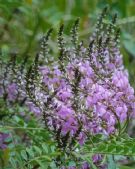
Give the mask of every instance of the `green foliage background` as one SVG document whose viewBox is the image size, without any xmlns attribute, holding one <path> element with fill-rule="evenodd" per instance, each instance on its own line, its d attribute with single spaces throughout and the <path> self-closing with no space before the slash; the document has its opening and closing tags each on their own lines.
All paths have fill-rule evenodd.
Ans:
<svg viewBox="0 0 135 169">
<path fill-rule="evenodd" d="M 123 56 L 125 66 L 128 68 L 130 75 L 130 79 L 132 84 L 135 88 L 135 41 L 135 0 L 0 0 L 0 50 L 4 59 L 9 55 L 16 53 L 19 57 L 21 59 L 27 55 L 32 58 L 38 50 L 39 41 L 42 36 L 50 27 L 54 27 L 54 32 L 50 41 L 50 45 L 56 55 L 57 49 L 56 43 L 54 40 L 56 36 L 59 25 L 63 22 L 66 26 L 65 30 L 65 34 L 68 35 L 70 31 L 69 27 L 70 28 L 74 20 L 78 17 L 80 17 L 80 27 L 79 32 L 80 38 L 85 39 L 85 43 L 87 43 L 88 38 L 93 30 L 98 14 L 100 13 L 104 6 L 108 5 L 109 7 L 110 15 L 116 12 L 118 13 L 118 20 L 117 24 L 121 29 L 121 49 Z M 16 164 L 17 160 L 22 168 L 28 168 L 32 164 L 40 163 L 42 168 L 44 169 L 48 167 L 55 169 L 56 165 L 51 160 L 62 152 L 55 152 L 55 143 L 48 141 L 50 140 L 49 135 L 46 131 L 39 130 L 37 129 L 43 126 L 37 126 L 37 123 L 35 119 L 30 120 L 28 124 L 22 118 L 15 116 L 12 122 L 12 125 L 18 124 L 18 129 L 12 130 L 12 128 L 6 128 L 7 131 L 11 130 L 13 133 L 19 133 L 20 136 L 24 130 L 32 141 L 33 148 L 28 146 L 24 151 L 25 144 L 23 148 L 21 147 L 14 147 L 14 145 L 10 145 L 10 150 L 14 150 L 9 153 L 8 149 L 5 151 L 1 161 L 0 162 L 5 164 L 9 159 L 11 163 L 13 168 L 16 168 Z M 98 143 L 98 139 L 100 139 L 101 145 L 93 148 L 86 144 L 84 148 L 81 151 L 85 152 L 85 156 L 82 156 L 81 152 L 71 156 L 79 156 L 79 158 L 82 158 L 87 161 L 91 154 L 98 152 L 101 152 L 107 154 L 117 154 L 117 161 L 124 153 L 128 156 L 132 156 L 130 160 L 132 162 L 127 166 L 119 166 L 120 169 L 131 169 L 135 168 L 134 156 L 135 152 L 135 141 L 126 138 L 125 139 L 117 138 L 117 140 L 113 139 L 111 140 L 111 144 L 109 143 L 104 144 L 104 140 L 100 138 L 92 138 Z M 116 168 L 114 162 L 109 155 L 108 160 L 109 164 L 112 169 Z M 11 140 L 19 143 L 20 141 L 19 136 Z M 72 166 L 74 162 L 67 159 L 68 166 Z M 16 155 L 14 149 L 17 149 L 17 154 Z M 37 144 L 37 142 L 43 143 L 45 144 Z M 1 129 L 1 131 L 5 131 L 5 129 Z M 16 157 L 16 161 L 12 160 Z M 30 162 L 28 164 L 28 156 Z M 59 155 L 64 156 L 63 153 Z M 5 168 L 10 169 L 10 167 Z M 123 150 L 123 152 L 119 150 Z M 24 165 L 24 161 L 26 162 Z"/>
<path fill-rule="evenodd" d="M 55 29 L 53 36 L 56 34 L 58 26 L 61 22 L 65 22 L 66 28 L 65 33 L 69 33 L 69 28 L 72 24 L 73 20 L 74 20 L 78 17 L 82 18 L 81 19 L 80 30 L 80 37 L 83 38 L 88 37 L 94 28 L 93 25 L 96 21 L 97 16 L 105 5 L 109 5 L 110 9 L 110 14 L 117 12 L 119 17 L 118 24 L 121 28 L 121 49 L 124 56 L 124 63 L 128 68 L 131 74 L 131 80 L 134 76 L 135 40 L 135 0 L 0 0 L 0 49 L 5 53 L 19 53 L 23 58 L 25 54 L 34 55 L 37 50 L 38 42 L 41 36 L 51 27 Z M 49 43 L 55 52 L 57 49 L 55 44 L 53 40 Z"/>
<path fill-rule="evenodd" d="M 93 29 L 93 25 L 96 21 L 97 16 L 100 12 L 104 6 L 108 5 L 109 7 L 110 14 L 117 12 L 118 14 L 118 24 L 121 28 L 121 45 L 124 56 L 125 65 L 129 67 L 129 62 L 133 61 L 135 56 L 135 0 L 0 0 L 0 41 L 0 47 L 3 52 L 18 53 L 22 55 L 28 54 L 33 56 L 37 50 L 38 42 L 41 36 L 51 27 L 55 29 L 53 36 L 55 36 L 58 27 L 61 22 L 65 22 L 66 28 L 65 33 L 69 33 L 69 28 L 72 24 L 72 23 L 77 17 L 81 17 L 80 32 L 80 37 L 84 39 L 84 38 L 89 36 Z M 56 50 L 53 40 L 50 44 L 53 49 Z"/>
</svg>

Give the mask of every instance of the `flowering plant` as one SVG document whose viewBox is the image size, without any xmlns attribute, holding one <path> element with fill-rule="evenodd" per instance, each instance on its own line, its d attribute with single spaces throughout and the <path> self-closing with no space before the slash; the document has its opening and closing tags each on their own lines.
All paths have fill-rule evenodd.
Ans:
<svg viewBox="0 0 135 169">
<path fill-rule="evenodd" d="M 124 133 L 130 119 L 134 117 L 135 113 L 135 98 L 133 88 L 130 86 L 128 78 L 128 72 L 124 68 L 122 60 L 122 56 L 119 49 L 119 35 L 120 31 L 116 24 L 117 15 L 113 16 L 111 23 L 107 24 L 104 21 L 107 12 L 107 8 L 105 8 L 99 18 L 94 32 L 89 40 L 89 44 L 85 46 L 84 41 L 78 42 L 78 31 L 79 19 L 76 20 L 71 30 L 71 43 L 65 41 L 63 34 L 64 30 L 64 24 L 61 25 L 58 32 L 58 45 L 59 51 L 56 57 L 49 51 L 48 42 L 49 38 L 52 32 L 51 28 L 41 40 L 41 50 L 36 56 L 31 66 L 27 64 L 28 60 L 27 55 L 21 64 L 17 64 L 15 56 L 6 64 L 2 64 L 6 66 L 1 68 L 3 73 L 0 78 L 1 79 L 0 94 L 8 107 L 13 107 L 17 104 L 21 107 L 27 108 L 34 113 L 34 118 L 38 119 L 38 123 L 42 123 L 41 127 L 50 132 L 51 136 L 54 140 L 56 148 L 62 153 L 64 152 L 65 159 L 73 155 L 74 150 L 76 152 L 83 147 L 85 147 L 89 141 L 92 146 L 94 138 L 101 136 L 101 141 L 107 141 L 112 137 L 119 138 Z M 107 164 L 102 163 L 104 156 L 96 153 L 92 156 L 92 160 L 89 165 L 84 159 L 83 163 L 77 156 L 77 160 L 81 162 L 67 168 L 76 168 L 81 163 L 81 168 L 86 169 L 90 168 L 95 165 L 99 168 L 106 168 Z M 65 168 L 62 155 L 57 154 L 58 156 L 53 159 L 57 167 Z M 15 116 L 14 112 L 11 117 Z"/>
<path fill-rule="evenodd" d="M 63 34 L 64 25 L 61 25 L 58 34 L 58 39 L 59 53 L 58 57 L 51 60 L 47 57 L 47 53 L 48 47 L 47 42 L 52 30 L 49 30 L 46 36 L 42 38 L 41 48 L 41 52 L 37 55 L 33 64 L 26 74 L 26 93 L 28 97 L 41 111 L 44 117 L 45 126 L 56 133 L 56 140 L 58 141 L 59 147 L 64 148 L 67 146 L 71 147 L 74 141 L 78 141 L 82 146 L 87 138 L 98 133 L 108 136 L 114 134 L 120 134 L 126 127 L 128 119 L 134 116 L 134 90 L 130 85 L 128 79 L 128 74 L 123 65 L 122 60 L 122 56 L 119 50 L 118 43 L 119 29 L 115 28 L 116 15 L 113 17 L 112 22 L 108 25 L 103 24 L 103 20 L 106 14 L 106 8 L 105 8 L 98 21 L 94 34 L 90 38 L 90 42 L 88 47 L 85 47 L 83 43 L 78 44 L 77 35 L 79 20 L 77 19 L 71 31 L 72 35 L 71 42 L 72 40 L 72 46 L 68 48 L 65 47 L 67 42 L 64 41 Z"/>
</svg>

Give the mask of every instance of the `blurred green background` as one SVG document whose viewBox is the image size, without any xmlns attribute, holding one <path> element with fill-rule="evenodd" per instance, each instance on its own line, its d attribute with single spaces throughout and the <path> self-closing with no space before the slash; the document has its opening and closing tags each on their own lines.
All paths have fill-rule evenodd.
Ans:
<svg viewBox="0 0 135 169">
<path fill-rule="evenodd" d="M 38 49 L 38 43 L 41 37 L 50 27 L 54 27 L 54 31 L 52 39 L 50 42 L 50 45 L 54 52 L 57 52 L 57 47 L 53 39 L 54 39 L 58 29 L 60 23 L 64 22 L 66 26 L 65 33 L 69 34 L 70 30 L 69 29 L 76 18 L 79 17 L 81 18 L 79 31 L 80 37 L 84 39 L 89 37 L 91 33 L 94 28 L 93 24 L 97 22 L 96 21 L 98 15 L 104 7 L 104 6 L 109 5 L 110 14 L 117 12 L 118 14 L 118 20 L 117 24 L 121 27 L 121 50 L 124 57 L 124 62 L 126 66 L 129 70 L 131 79 L 135 86 L 134 80 L 135 64 L 135 0 L 0 0 L 0 49 L 3 55 L 6 55 L 14 53 L 19 53 L 20 58 L 26 55 L 34 56 Z"/>
</svg>

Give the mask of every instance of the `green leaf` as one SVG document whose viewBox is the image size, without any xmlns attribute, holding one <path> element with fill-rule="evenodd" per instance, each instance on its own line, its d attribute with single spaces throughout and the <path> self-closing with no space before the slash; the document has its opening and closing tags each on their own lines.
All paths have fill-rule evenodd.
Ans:
<svg viewBox="0 0 135 169">
<path fill-rule="evenodd" d="M 112 144 L 108 145 L 108 150 L 106 151 L 113 152 L 111 153 L 116 152 L 116 145 Z"/>
<path fill-rule="evenodd" d="M 116 169 L 116 164 L 114 160 L 112 155 L 109 155 L 108 158 L 108 168 L 111 169 Z"/>
<path fill-rule="evenodd" d="M 51 161 L 50 167 L 53 169 L 58 169 L 54 161 L 52 163 Z"/>
<path fill-rule="evenodd" d="M 74 161 L 70 161 L 68 165 L 69 166 L 76 166 L 76 163 Z"/>
<path fill-rule="evenodd" d="M 46 154 L 47 153 L 49 152 L 48 149 L 47 145 L 44 143 L 43 142 L 42 147 Z"/>
<path fill-rule="evenodd" d="M 42 150 L 38 147 L 37 146 L 33 146 L 34 150 L 40 155 L 42 154 Z"/>
<path fill-rule="evenodd" d="M 118 138 L 120 139 L 116 138 L 118 139 L 110 139 L 107 141 L 103 143 L 102 142 L 95 146 L 94 147 L 88 142 L 84 145 L 82 149 L 85 154 L 95 153 L 96 154 L 110 154 L 114 155 L 112 154 L 120 155 L 135 156 L 135 139 L 131 138 Z"/>
<path fill-rule="evenodd" d="M 28 159 L 27 154 L 25 150 L 22 150 L 21 153 L 22 158 L 25 160 L 27 160 Z"/>
<path fill-rule="evenodd" d="M 16 162 L 14 158 L 10 158 L 10 162 L 12 166 L 12 167 L 16 169 L 17 167 Z"/>
<path fill-rule="evenodd" d="M 32 158 L 34 157 L 34 153 L 32 148 L 26 148 L 26 150 L 29 156 Z"/>
<path fill-rule="evenodd" d="M 40 169 L 42 169 L 46 168 L 47 169 L 49 167 L 50 163 L 39 160 L 36 160 L 36 162 L 40 165 Z"/>
</svg>

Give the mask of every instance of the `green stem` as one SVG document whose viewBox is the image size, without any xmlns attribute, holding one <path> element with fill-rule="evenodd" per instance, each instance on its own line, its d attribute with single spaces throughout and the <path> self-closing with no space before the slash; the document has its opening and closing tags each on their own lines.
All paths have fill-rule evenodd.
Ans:
<svg viewBox="0 0 135 169">
<path fill-rule="evenodd" d="M 90 152 L 85 152 L 85 155 L 94 154 L 108 155 L 115 155 L 128 156 L 133 156 L 131 157 L 135 156 L 135 154 L 132 153 L 130 154 L 117 153 L 105 152 L 101 151 L 99 152 L 97 151 L 93 152 L 95 151 L 92 152 L 88 151 Z"/>
<path fill-rule="evenodd" d="M 39 128 L 25 127 L 20 127 L 6 126 L 0 126 L 0 129 L 7 129 L 12 130 L 16 129 L 29 130 L 46 130 L 43 128 Z"/>
</svg>

